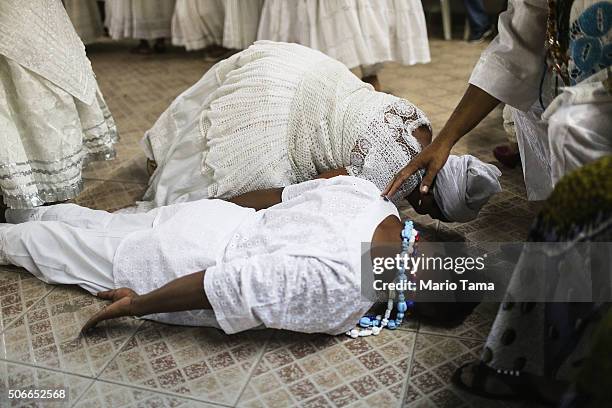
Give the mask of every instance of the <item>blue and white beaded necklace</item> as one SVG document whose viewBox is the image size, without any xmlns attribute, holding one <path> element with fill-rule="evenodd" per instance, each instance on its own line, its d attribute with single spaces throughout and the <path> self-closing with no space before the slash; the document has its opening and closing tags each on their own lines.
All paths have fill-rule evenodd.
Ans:
<svg viewBox="0 0 612 408">
<path fill-rule="evenodd" d="M 385 328 L 392 330 L 396 329 L 401 325 L 406 314 L 414 305 L 414 301 L 406 300 L 404 291 L 405 283 L 409 280 L 406 271 L 406 264 L 402 262 L 398 269 L 396 278 L 394 282 L 399 284 L 400 290 L 397 290 L 397 301 L 394 301 L 393 293 L 390 289 L 387 304 L 387 308 L 384 315 L 367 315 L 361 318 L 359 322 L 361 329 L 355 328 L 345 333 L 350 337 L 354 338 L 380 334 L 381 330 Z M 401 260 L 416 256 L 416 246 L 418 241 L 419 235 L 418 231 L 414 227 L 413 222 L 407 220 L 401 233 L 402 245 Z M 395 303 L 397 311 L 394 319 L 390 319 L 394 307 Z"/>
</svg>

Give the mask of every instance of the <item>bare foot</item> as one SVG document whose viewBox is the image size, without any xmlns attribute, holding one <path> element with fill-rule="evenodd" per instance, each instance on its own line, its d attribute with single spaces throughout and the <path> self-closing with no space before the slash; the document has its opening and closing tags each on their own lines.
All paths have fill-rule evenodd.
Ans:
<svg viewBox="0 0 612 408">
<path fill-rule="evenodd" d="M 372 75 L 370 76 L 366 76 L 362 78 L 363 81 L 372 85 L 376 91 L 381 91 L 381 86 L 377 75 Z"/>
</svg>

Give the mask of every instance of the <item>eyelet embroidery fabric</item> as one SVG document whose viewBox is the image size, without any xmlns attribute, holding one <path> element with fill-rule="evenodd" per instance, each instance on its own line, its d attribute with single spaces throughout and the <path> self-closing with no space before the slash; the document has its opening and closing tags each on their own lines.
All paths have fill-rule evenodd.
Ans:
<svg viewBox="0 0 612 408">
<path fill-rule="evenodd" d="M 221 326 L 228 333 L 246 330 L 262 324 L 267 327 L 305 332 L 339 334 L 352 327 L 362 314 L 370 308 L 371 302 L 361 299 L 361 242 L 369 242 L 375 226 L 387 216 L 398 213 L 393 206 L 380 200 L 378 190 L 370 182 L 348 177 L 337 177 L 329 180 L 317 179 L 284 188 L 282 203 L 264 211 L 263 216 L 241 225 L 230 240 L 219 263 L 207 270 L 205 280 L 206 292 Z M 359 236 L 364 232 L 363 225 L 371 225 L 368 235 Z"/>
</svg>

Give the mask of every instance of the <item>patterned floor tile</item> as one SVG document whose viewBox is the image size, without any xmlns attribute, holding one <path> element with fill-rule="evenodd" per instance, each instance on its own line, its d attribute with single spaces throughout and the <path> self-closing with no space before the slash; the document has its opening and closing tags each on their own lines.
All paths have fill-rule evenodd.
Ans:
<svg viewBox="0 0 612 408">
<path fill-rule="evenodd" d="M 53 287 L 42 282 L 30 274 L 23 270 L 18 268 L 5 266 L 0 266 L 0 332 L 16 318 L 24 313 L 28 308 L 41 299 L 51 291 Z"/>
<path fill-rule="evenodd" d="M 467 406 L 468 402 L 461 395 L 450 383 L 450 379 L 454 370 L 464 363 L 478 358 L 483 343 L 479 341 L 427 335 L 419 333 L 416 340 L 414 357 L 411 366 L 409 383 L 404 398 L 404 407 L 460 407 Z"/>
<path fill-rule="evenodd" d="M 24 365 L 0 361 L 0 406 L 5 408 L 32 407 L 41 407 L 50 408 L 71 406 L 85 391 L 93 381 L 92 379 Z M 64 390 L 66 397 L 63 399 L 9 399 L 9 390 L 40 391 L 47 390 L 60 392 Z"/>
<path fill-rule="evenodd" d="M 18 318 L 5 329 L 0 340 L 0 358 L 18 362 L 22 362 L 88 376 L 97 375 L 134 333 L 142 322 L 132 319 L 122 319 L 104 323 L 85 336 L 80 335 L 80 329 L 87 319 L 107 304 L 84 291 L 75 287 L 58 286 L 41 301 L 37 303 L 24 315 Z"/>
<path fill-rule="evenodd" d="M 142 408 L 146 407 L 165 408 L 211 408 L 220 406 L 207 403 L 146 390 L 119 385 L 102 381 L 96 381 L 93 385 L 85 391 L 84 395 L 80 398 L 74 407 L 77 408 Z"/>
<path fill-rule="evenodd" d="M 77 198 L 73 200 L 76 204 L 86 207 L 109 211 L 114 211 L 129 206 L 133 205 L 136 201 L 141 199 L 146 187 L 144 184 L 130 183 L 111 181 L 86 180 L 84 190 Z"/>
<path fill-rule="evenodd" d="M 342 407 L 361 403 L 365 406 L 391 406 L 401 399 L 401 390 L 405 380 L 416 334 L 408 331 L 391 331 L 385 330 L 380 335 L 354 339 L 343 336 L 308 335 L 283 332 L 277 333 L 268 346 L 265 353 L 240 399 L 239 406 L 246 407 L 284 407 L 297 405 L 308 407 Z"/>
<path fill-rule="evenodd" d="M 147 184 L 149 177 L 146 168 L 146 157 L 142 149 L 138 144 L 125 142 L 116 145 L 116 151 L 117 155 L 114 160 L 94 162 L 90 163 L 83 172 L 83 177 L 87 179 L 104 180 L 123 182 L 131 182 L 143 184 Z"/>
<path fill-rule="evenodd" d="M 435 334 L 473 339 L 477 339 L 482 340 L 486 339 L 495 318 L 499 305 L 496 303 L 482 303 L 476 307 L 474 311 L 467 317 L 463 323 L 453 328 L 446 328 L 430 325 L 425 323 L 421 323 L 419 329 L 419 333 Z"/>
<path fill-rule="evenodd" d="M 404 396 L 403 407 L 408 408 L 424 407 L 435 408 L 544 408 L 539 405 L 520 401 L 499 401 L 482 398 L 466 392 L 458 388 L 451 383 L 451 377 L 456 369 L 465 363 L 477 360 L 484 343 L 480 341 L 423 334 L 419 333 L 416 340 L 414 357 L 412 362 L 409 382 Z"/>
<path fill-rule="evenodd" d="M 229 336 L 216 329 L 169 326 L 147 321 L 143 326 L 102 373 L 99 379 L 103 379 L 186 395 L 199 400 L 229 404 L 235 403 L 271 333 L 267 331 L 254 331 Z"/>
</svg>

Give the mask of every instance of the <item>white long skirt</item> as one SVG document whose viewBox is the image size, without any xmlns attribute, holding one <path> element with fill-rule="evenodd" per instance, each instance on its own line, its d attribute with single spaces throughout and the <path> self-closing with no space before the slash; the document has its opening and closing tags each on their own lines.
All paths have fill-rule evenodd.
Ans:
<svg viewBox="0 0 612 408">
<path fill-rule="evenodd" d="M 175 0 L 106 0 L 106 19 L 105 23 L 109 30 L 109 34 L 114 39 L 132 38 L 141 39 L 171 38 L 171 25 L 174 12 Z"/>
<path fill-rule="evenodd" d="M 79 194 L 82 184 L 81 171 L 87 160 L 106 160 L 114 157 L 113 145 L 118 138 L 115 123 L 99 90 L 92 103 L 88 106 L 52 83 L 11 60 L 0 55 L 0 186 L 5 204 L 12 208 L 30 208 L 53 202 L 70 199 Z"/>
<path fill-rule="evenodd" d="M 232 49 L 245 49 L 256 41 L 260 18 L 263 5 L 263 0 L 225 0 L 225 14 L 223 40 L 222 44 L 225 48 Z"/>
<path fill-rule="evenodd" d="M 298 0 L 294 1 L 278 0 L 266 0 L 262 11 L 258 34 L 258 39 L 286 42 L 295 42 L 318 50 L 340 61 L 350 68 L 372 65 L 388 61 L 394 61 L 406 65 L 430 62 L 430 56 L 425 19 L 421 2 L 417 0 Z"/>
<path fill-rule="evenodd" d="M 172 44 L 184 47 L 188 50 L 196 50 L 205 48 L 212 45 L 219 45 L 229 49 L 245 49 L 256 40 L 259 21 L 263 0 L 248 0 L 244 1 L 236 0 L 177 0 L 174 16 L 172 20 Z"/>
<path fill-rule="evenodd" d="M 209 0 L 205 1 L 195 0 L 177 0 L 174 15 L 172 21 L 172 45 L 183 46 L 189 51 L 202 49 L 212 45 L 222 45 L 223 37 L 225 10 L 224 0 Z"/>
<path fill-rule="evenodd" d="M 64 0 L 64 5 L 72 23 L 77 33 L 84 44 L 92 43 L 104 34 L 102 21 L 96 0 Z"/>
</svg>

